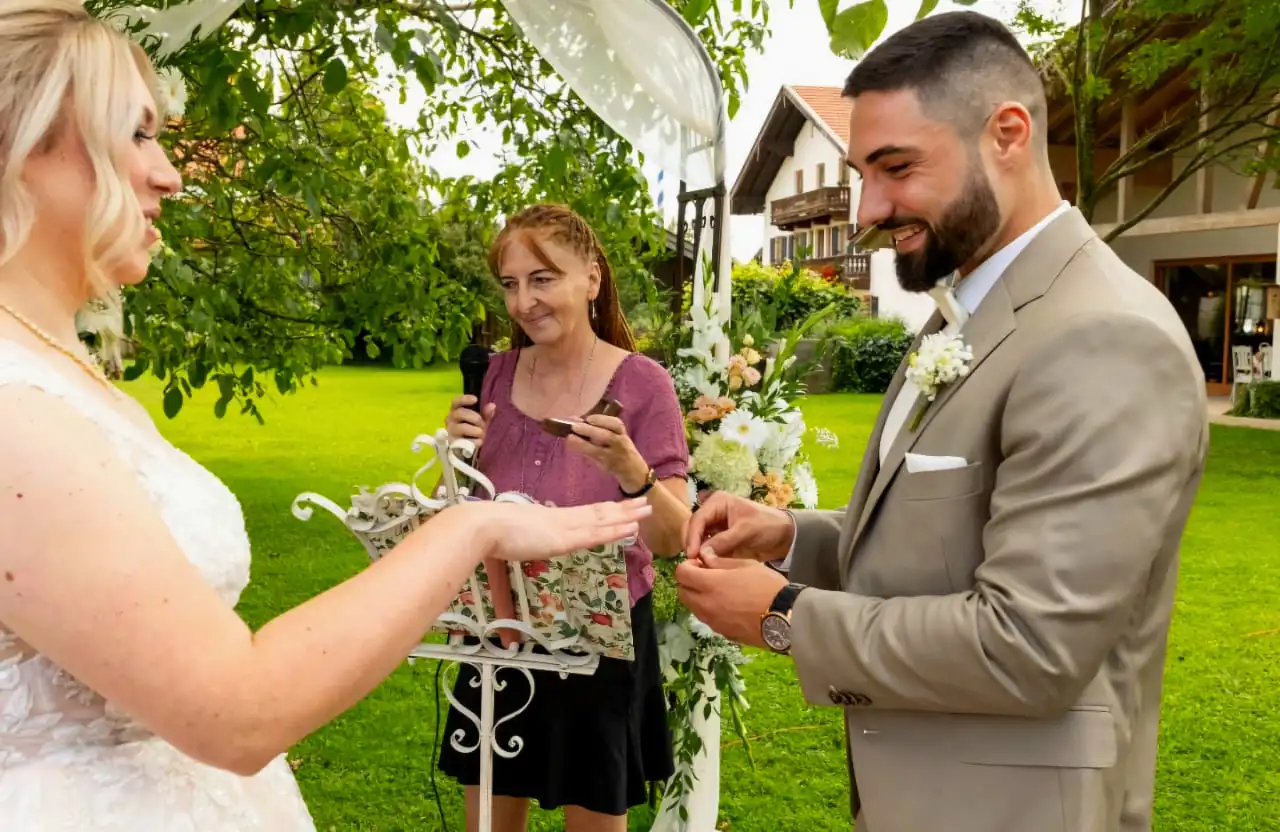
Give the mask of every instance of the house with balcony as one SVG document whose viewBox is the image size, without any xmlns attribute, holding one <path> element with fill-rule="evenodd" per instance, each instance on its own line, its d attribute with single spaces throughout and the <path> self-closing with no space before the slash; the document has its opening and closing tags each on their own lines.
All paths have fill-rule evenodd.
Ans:
<svg viewBox="0 0 1280 832">
<path fill-rule="evenodd" d="M 840 87 L 787 86 L 781 88 L 734 184 L 730 196 L 730 212 L 736 215 L 759 216 L 763 227 L 762 261 L 769 265 L 798 260 L 806 268 L 843 281 L 850 288 L 864 294 L 873 315 L 901 317 L 913 331 L 920 328 L 934 310 L 933 302 L 926 296 L 907 293 L 899 286 L 894 269 L 893 251 L 859 251 L 850 245 L 858 201 L 858 183 L 852 180 L 846 163 L 850 106 Z"/>
</svg>

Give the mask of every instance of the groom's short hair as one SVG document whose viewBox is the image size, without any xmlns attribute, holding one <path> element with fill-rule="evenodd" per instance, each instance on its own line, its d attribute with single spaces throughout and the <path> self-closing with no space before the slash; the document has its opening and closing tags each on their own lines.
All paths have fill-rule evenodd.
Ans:
<svg viewBox="0 0 1280 832">
<path fill-rule="evenodd" d="M 866 92 L 915 91 L 926 116 L 952 124 L 962 136 L 975 136 L 985 124 L 997 102 L 1016 101 L 1028 110 L 1033 122 L 1033 139 L 1047 149 L 1047 107 L 1043 81 L 1030 57 L 1012 33 L 997 20 L 975 12 L 959 11 L 931 15 L 900 30 L 870 51 L 851 71 L 844 88 L 844 95 L 853 99 Z"/>
</svg>

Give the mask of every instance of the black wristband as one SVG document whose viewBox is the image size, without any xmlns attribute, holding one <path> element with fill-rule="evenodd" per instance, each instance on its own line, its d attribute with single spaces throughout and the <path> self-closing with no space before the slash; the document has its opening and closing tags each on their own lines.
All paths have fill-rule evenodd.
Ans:
<svg viewBox="0 0 1280 832">
<path fill-rule="evenodd" d="M 622 495 L 628 499 L 633 499 L 644 495 L 653 487 L 656 482 L 655 473 L 651 467 L 647 473 L 645 482 L 639 490 L 633 493 L 628 492 L 619 485 L 619 489 Z"/>
<path fill-rule="evenodd" d="M 778 592 L 770 606 L 769 611 L 779 613 L 785 615 L 789 614 L 794 604 L 796 599 L 802 590 L 807 589 L 806 585 L 794 583 L 790 583 Z"/>
</svg>

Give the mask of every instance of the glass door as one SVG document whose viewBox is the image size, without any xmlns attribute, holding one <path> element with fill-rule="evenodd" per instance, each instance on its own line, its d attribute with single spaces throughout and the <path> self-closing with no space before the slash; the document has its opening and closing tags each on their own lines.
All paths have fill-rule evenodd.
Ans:
<svg viewBox="0 0 1280 832">
<path fill-rule="evenodd" d="M 1190 335 L 1207 383 L 1212 384 L 1227 384 L 1229 369 L 1226 341 L 1230 264 L 1223 263 L 1169 265 L 1161 267 L 1161 277 L 1166 294 L 1182 319 Z"/>
<path fill-rule="evenodd" d="M 1238 262 L 1232 264 L 1231 272 L 1232 292 L 1232 312 L 1230 324 L 1229 347 L 1247 346 L 1254 352 L 1262 343 L 1270 343 L 1272 339 L 1272 321 L 1265 319 L 1265 287 L 1274 284 L 1276 279 L 1276 262 Z"/>
</svg>

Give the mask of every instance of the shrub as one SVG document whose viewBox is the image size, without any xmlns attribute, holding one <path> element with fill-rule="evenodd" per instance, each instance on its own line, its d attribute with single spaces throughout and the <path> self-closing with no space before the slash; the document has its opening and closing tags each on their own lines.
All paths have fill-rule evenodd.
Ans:
<svg viewBox="0 0 1280 832">
<path fill-rule="evenodd" d="M 913 335 L 902 320 L 895 318 L 859 318 L 834 328 L 832 334 L 835 344 L 832 389 L 838 391 L 879 394 L 885 393 L 914 339 Z"/>
<path fill-rule="evenodd" d="M 1237 399 L 1230 415 L 1243 417 L 1273 419 L 1280 418 L 1280 381 L 1258 381 L 1251 383 L 1237 394 Z"/>
<path fill-rule="evenodd" d="M 815 272 L 794 268 L 788 263 L 777 266 L 768 266 L 754 261 L 734 264 L 732 271 L 732 317 L 744 322 L 756 317 L 763 331 L 775 333 L 786 331 L 801 324 L 811 316 L 832 304 L 837 304 L 831 319 L 854 317 L 863 310 L 860 298 L 846 289 L 842 284 L 829 282 Z M 682 312 L 687 316 L 691 303 L 691 285 L 686 285 Z"/>
</svg>

